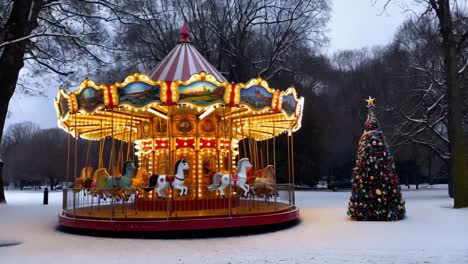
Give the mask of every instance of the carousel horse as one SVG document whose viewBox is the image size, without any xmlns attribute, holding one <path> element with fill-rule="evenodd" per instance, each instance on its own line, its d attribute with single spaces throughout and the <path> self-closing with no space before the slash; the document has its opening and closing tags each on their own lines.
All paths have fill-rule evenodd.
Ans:
<svg viewBox="0 0 468 264">
<path fill-rule="evenodd" d="M 92 178 L 93 172 L 93 168 L 88 166 L 89 167 L 86 167 L 82 168 L 81 175 L 80 177 L 76 178 L 74 186 L 74 193 L 79 192 L 84 189 L 85 190 L 90 190 L 92 186 L 93 180 L 93 176 Z"/>
<path fill-rule="evenodd" d="M 184 184 L 184 177 L 185 179 L 184 171 L 189 169 L 189 165 L 185 159 L 181 159 L 176 162 L 175 167 L 175 176 L 169 175 L 163 175 L 153 174 L 149 179 L 149 187 L 143 189 L 147 192 L 152 191 L 155 187 L 157 183 L 156 191 L 159 198 L 164 199 L 165 197 L 164 190 L 169 187 L 172 181 L 172 187 L 176 189 L 181 190 L 179 196 L 187 195 L 188 189 Z"/>
<path fill-rule="evenodd" d="M 252 186 L 252 192 L 256 195 L 261 196 L 265 195 L 266 198 L 277 194 L 275 192 L 276 186 L 274 174 L 274 169 L 273 165 L 267 165 L 263 171 L 262 176 L 258 178 L 255 179 Z"/>
<path fill-rule="evenodd" d="M 101 177 L 104 177 L 100 175 L 108 176 L 110 176 L 109 175 L 106 168 L 102 168 L 98 169 L 94 172 L 93 177 L 92 187 L 91 187 L 90 191 L 93 196 L 97 196 L 100 198 L 107 199 L 105 198 L 110 197 L 109 193 L 108 191 L 104 192 L 104 189 L 98 189 L 96 185 L 97 185 L 97 179 Z"/>
<path fill-rule="evenodd" d="M 119 198 L 123 198 L 127 201 L 129 194 L 133 193 L 133 188 L 131 187 L 134 176 L 134 173 L 136 169 L 132 161 L 128 161 L 124 163 L 123 168 L 124 174 L 120 177 L 113 177 L 108 174 L 106 169 L 104 168 L 97 170 L 96 173 L 99 171 L 99 173 L 95 174 L 96 178 L 96 184 L 95 188 L 100 192 L 101 191 L 108 196 L 109 196 L 110 191 L 114 192 Z"/>
<path fill-rule="evenodd" d="M 235 187 L 238 186 L 244 191 L 244 196 L 247 196 L 249 192 L 249 186 L 246 184 L 247 180 L 247 174 L 246 172 L 247 168 L 251 168 L 252 166 L 248 158 L 244 158 L 239 161 L 237 167 L 237 174 L 224 174 L 219 172 L 213 175 L 213 183 L 207 189 L 212 192 L 218 189 L 221 195 L 224 196 L 224 189 L 230 185 Z"/>
<path fill-rule="evenodd" d="M 148 178 L 148 174 L 145 168 L 139 168 L 137 171 L 136 176 L 133 178 L 132 183 L 132 187 L 136 192 L 141 193 L 145 186 L 148 186 L 149 179 Z"/>
</svg>

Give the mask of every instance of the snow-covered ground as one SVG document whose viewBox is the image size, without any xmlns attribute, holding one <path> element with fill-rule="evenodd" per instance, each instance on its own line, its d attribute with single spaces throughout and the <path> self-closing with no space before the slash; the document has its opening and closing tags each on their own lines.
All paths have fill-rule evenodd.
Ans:
<svg viewBox="0 0 468 264">
<path fill-rule="evenodd" d="M 197 239 L 137 239 L 107 238 L 75 235 L 56 231 L 57 215 L 61 210 L 61 192 L 51 192 L 48 206 L 42 206 L 42 191 L 6 191 L 8 205 L 0 205 L 0 245 L 17 242 L 22 244 L 14 246 L 0 246 L 0 264 L 17 263 L 129 263 L 133 264 L 152 263 L 233 263 L 371 263 L 385 264 L 390 263 L 468 263 L 468 209 L 452 209 L 452 200 L 448 198 L 446 186 L 439 185 L 431 189 L 403 191 L 403 195 L 407 202 L 407 219 L 397 222 L 356 222 L 348 220 L 346 216 L 346 208 L 349 192 L 303 191 L 296 193 L 296 200 L 301 210 L 301 223 L 291 228 L 275 232 L 236 237 L 224 237 Z"/>
</svg>

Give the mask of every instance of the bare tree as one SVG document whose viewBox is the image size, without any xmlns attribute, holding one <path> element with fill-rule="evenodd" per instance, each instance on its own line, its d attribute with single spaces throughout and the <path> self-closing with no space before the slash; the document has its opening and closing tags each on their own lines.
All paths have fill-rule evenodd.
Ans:
<svg viewBox="0 0 468 264">
<path fill-rule="evenodd" d="M 370 59 L 369 57 L 371 54 L 367 48 L 363 48 L 358 50 L 345 50 L 337 52 L 333 55 L 333 62 L 339 71 L 356 71 L 357 68 Z"/>
<path fill-rule="evenodd" d="M 450 157 L 448 136 L 447 117 L 446 84 L 444 80 L 443 57 L 441 43 L 437 29 L 438 23 L 428 17 L 424 17 L 419 20 L 409 20 L 404 23 L 396 37 L 395 44 L 408 57 L 402 66 L 407 69 L 401 73 L 410 85 L 404 89 L 399 89 L 399 93 L 394 94 L 393 98 L 387 98 L 401 115 L 402 119 L 400 125 L 395 127 L 394 136 L 391 140 L 392 145 L 400 145 L 413 143 L 423 145 L 432 149 L 444 160 L 448 161 Z"/>
<path fill-rule="evenodd" d="M 245 81 L 253 76 L 259 76 L 269 79 L 284 71 L 292 71 L 288 62 L 288 57 L 293 49 L 305 46 L 312 48 L 320 47 L 327 41 L 325 33 L 325 25 L 328 20 L 329 6 L 326 0 L 288 1 L 271 0 L 263 1 L 254 1 L 238 0 L 232 1 L 210 0 L 206 1 L 198 0 L 191 1 L 185 0 L 178 0 L 173 2 L 157 1 L 133 0 L 131 5 L 136 7 L 141 19 L 135 19 L 134 23 L 142 26 L 129 25 L 124 27 L 127 33 L 127 37 L 122 44 L 130 44 L 133 54 L 130 58 L 129 68 L 134 69 L 139 65 L 143 65 L 148 70 L 173 48 L 173 44 L 178 40 L 179 28 L 184 20 L 188 22 L 191 34 L 191 42 L 198 47 L 201 53 L 232 81 Z M 152 16 L 151 20 L 145 18 Z"/>
<path fill-rule="evenodd" d="M 108 57 L 103 53 L 115 51 L 110 43 L 111 39 L 107 33 L 111 22 L 116 21 L 123 23 L 128 23 L 128 18 L 133 16 L 121 1 L 100 0 L 94 1 L 82 0 L 0 0 L 0 81 L 2 85 L 0 92 L 0 140 L 1 140 L 10 99 L 17 88 L 28 91 L 34 91 L 34 87 L 19 85 L 18 80 L 19 72 L 27 62 L 37 73 L 45 69 L 59 75 L 70 77 L 70 74 L 79 69 L 83 64 L 77 65 L 73 63 L 85 59 L 100 64 L 108 62 Z"/>
<path fill-rule="evenodd" d="M 436 18 L 438 34 L 433 37 L 426 48 L 430 49 L 430 45 L 441 48 L 441 52 L 435 51 L 440 56 L 434 60 L 428 69 L 427 63 L 423 62 L 411 68 L 431 77 L 431 81 L 423 90 L 422 95 L 427 98 L 432 98 L 432 103 L 428 105 L 426 100 L 422 100 L 421 105 L 427 108 L 422 110 L 417 107 L 412 115 L 404 115 L 408 122 L 422 124 L 422 127 L 408 135 L 417 143 L 425 144 L 437 151 L 439 155 L 448 157 L 450 181 L 453 183 L 454 189 L 450 188 L 449 193 L 454 199 L 454 208 L 468 207 L 468 175 L 465 171 L 466 164 L 463 121 L 464 95 L 461 78 L 468 68 L 468 59 L 462 55 L 468 39 L 468 31 L 466 25 L 468 18 L 465 10 L 459 10 L 457 1 L 441 0 L 415 0 L 418 4 L 425 5 L 426 9 L 419 16 L 419 20 Z M 448 144 L 448 151 L 442 150 L 429 141 L 417 141 L 413 136 L 419 134 L 427 128 L 433 131 L 433 135 Z M 413 118 L 414 113 L 427 117 L 421 118 Z M 428 118 L 428 114 L 432 116 L 439 116 L 434 119 Z M 413 46 L 408 50 L 415 50 Z M 386 5 L 392 1 L 388 0 Z M 415 41 L 413 45 L 418 45 Z"/>
</svg>

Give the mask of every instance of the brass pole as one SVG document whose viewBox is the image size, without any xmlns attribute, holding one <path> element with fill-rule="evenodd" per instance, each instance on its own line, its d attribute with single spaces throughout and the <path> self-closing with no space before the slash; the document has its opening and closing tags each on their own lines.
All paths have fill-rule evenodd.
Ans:
<svg viewBox="0 0 468 264">
<path fill-rule="evenodd" d="M 102 126 L 103 128 L 102 120 L 101 121 L 101 129 L 100 144 L 99 153 L 98 168 L 103 168 L 104 166 L 103 155 L 105 144 L 105 137 L 104 139 L 103 135 Z"/>
<path fill-rule="evenodd" d="M 76 114 L 75 112 L 74 125 L 75 142 L 74 145 L 74 182 L 76 181 L 77 171 L 77 156 L 78 140 L 77 123 Z M 74 191 L 73 200 L 73 214 L 75 217 L 76 199 L 76 194 Z"/>
<path fill-rule="evenodd" d="M 277 198 L 276 194 L 277 190 L 276 183 L 277 185 L 277 176 L 276 157 L 276 138 L 274 135 L 272 144 L 273 152 L 273 163 L 274 171 L 273 169 L 274 177 L 274 189 L 275 194 L 274 196 L 275 208 L 276 210 L 277 202 Z M 273 134 L 275 134 L 275 127 L 273 127 Z M 276 124 L 274 123 L 273 123 L 274 125 Z"/>
<path fill-rule="evenodd" d="M 75 116 L 74 122 L 75 126 L 74 132 L 75 136 L 75 141 L 74 158 L 74 180 L 76 180 L 77 174 L 77 166 L 78 161 L 77 157 L 78 147 L 78 133 L 76 127 L 76 113 Z"/>
<path fill-rule="evenodd" d="M 168 106 L 168 112 L 167 116 L 168 118 L 167 122 L 168 126 L 168 163 L 169 161 L 168 170 L 168 174 L 170 174 L 173 167 L 172 162 L 173 157 L 171 156 L 173 155 L 172 148 L 172 122 L 172 117 L 173 111 L 172 106 Z M 170 198 L 171 199 L 167 199 L 167 219 L 169 219 L 171 212 L 171 200 L 173 199 L 172 194 Z"/>
<path fill-rule="evenodd" d="M 243 143 L 243 150 L 244 154 L 242 158 L 245 158 L 247 156 L 246 153 L 246 145 L 245 141 L 246 139 L 244 138 L 242 139 Z M 242 117 L 239 117 L 240 122 L 239 122 L 241 130 L 241 133 L 243 137 L 244 135 L 243 128 Z M 229 118 L 231 125 L 231 131 L 232 129 L 232 119 L 230 116 Z M 241 108 L 239 105 L 239 113 L 241 112 Z"/>
<path fill-rule="evenodd" d="M 130 147 L 132 144 L 132 140 L 133 124 L 133 111 L 132 113 L 130 123 L 130 131 L 129 140 L 127 144 L 127 153 L 126 160 L 129 160 L 130 156 L 131 149 Z M 134 157 L 132 154 L 132 161 Z"/>
<path fill-rule="evenodd" d="M 288 133 L 287 138 L 287 144 L 288 150 L 287 148 L 288 158 L 288 190 L 289 204 L 291 204 L 291 177 L 290 160 L 290 138 Z"/>
<path fill-rule="evenodd" d="M 232 165 L 233 153 L 232 134 L 233 134 L 232 127 L 233 123 L 231 118 L 229 118 L 230 122 L 230 126 L 229 133 L 230 133 L 229 138 L 229 147 L 230 145 L 229 152 L 229 181 L 231 184 L 232 180 Z M 229 209 L 229 217 L 233 216 L 232 215 L 232 196 L 233 190 L 232 192 L 232 187 L 229 185 Z"/>
<path fill-rule="evenodd" d="M 68 136 L 67 139 L 67 164 L 66 181 L 68 185 L 69 180 L 69 176 L 70 172 L 69 173 L 70 165 L 70 152 L 71 136 L 69 127 L 67 127 Z"/>
<path fill-rule="evenodd" d="M 91 146 L 91 140 L 88 140 L 87 152 L 86 156 L 86 160 L 85 167 L 88 167 L 89 158 Z"/>
<path fill-rule="evenodd" d="M 111 154 L 109 162 L 109 172 L 111 173 L 112 177 L 112 190 L 114 197 L 111 197 L 111 220 L 114 216 L 114 199 L 117 194 L 117 190 L 115 188 L 115 175 L 113 167 L 114 165 L 114 150 L 115 146 L 114 131 L 114 112 L 112 108 L 111 110 L 111 138 L 112 136 L 111 143 Z"/>
<path fill-rule="evenodd" d="M 291 133 L 291 151 L 292 169 L 292 181 L 293 185 L 292 190 L 293 205 L 295 205 L 295 190 L 294 186 L 295 182 L 294 163 L 294 139 L 292 131 Z"/>
</svg>

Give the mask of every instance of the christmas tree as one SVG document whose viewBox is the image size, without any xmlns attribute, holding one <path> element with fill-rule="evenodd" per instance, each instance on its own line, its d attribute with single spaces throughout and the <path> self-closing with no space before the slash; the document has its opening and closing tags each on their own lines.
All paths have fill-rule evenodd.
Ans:
<svg viewBox="0 0 468 264">
<path fill-rule="evenodd" d="M 394 160 L 387 145 L 382 131 L 380 130 L 378 122 L 374 112 L 374 99 L 370 98 L 367 100 L 368 106 L 368 114 L 364 132 L 360 139 L 358 149 L 358 157 L 356 161 L 356 165 L 352 173 L 352 192 L 347 213 L 352 219 L 359 220 L 392 221 L 403 219 L 405 215 L 405 202 L 402 197 L 397 174 L 395 170 Z"/>
</svg>

